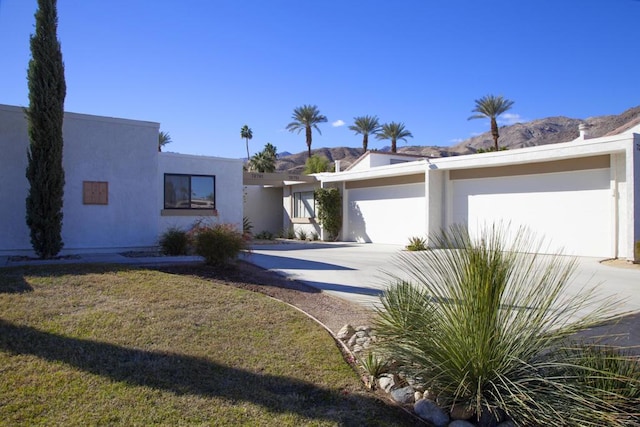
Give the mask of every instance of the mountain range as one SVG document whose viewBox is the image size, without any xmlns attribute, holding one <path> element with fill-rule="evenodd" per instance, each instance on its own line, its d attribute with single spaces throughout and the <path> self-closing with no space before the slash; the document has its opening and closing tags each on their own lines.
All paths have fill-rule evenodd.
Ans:
<svg viewBox="0 0 640 427">
<path fill-rule="evenodd" d="M 511 149 L 566 142 L 576 139 L 579 135 L 579 124 L 586 124 L 588 138 L 617 134 L 640 122 L 640 105 L 629 109 L 618 115 L 608 115 L 579 119 L 560 116 L 541 119 L 500 127 L 499 146 Z M 490 130 L 480 135 L 469 138 L 453 146 L 398 146 L 398 153 L 435 157 L 443 157 L 475 153 L 479 149 L 487 149 L 493 146 L 493 141 Z M 362 148 L 336 147 L 312 149 L 312 154 L 317 154 L 325 157 L 332 163 L 336 160 L 341 160 L 341 169 L 345 169 L 364 153 Z M 301 173 L 307 158 L 307 150 L 296 154 L 279 153 L 276 167 L 276 171 L 286 171 L 290 173 Z M 388 146 L 378 151 L 390 151 Z"/>
</svg>

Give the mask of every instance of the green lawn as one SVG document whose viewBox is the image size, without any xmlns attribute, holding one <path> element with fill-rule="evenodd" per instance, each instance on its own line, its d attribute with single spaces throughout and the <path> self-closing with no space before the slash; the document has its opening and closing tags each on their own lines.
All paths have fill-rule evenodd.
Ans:
<svg viewBox="0 0 640 427">
<path fill-rule="evenodd" d="M 72 265 L 0 269 L 0 425 L 7 425 L 267 425 L 279 426 L 316 425 L 412 425 L 413 420 L 397 408 L 385 405 L 364 390 L 357 375 L 343 359 L 339 350 L 327 332 L 295 309 L 264 296 L 208 280 L 145 269 L 105 266 Z"/>
</svg>

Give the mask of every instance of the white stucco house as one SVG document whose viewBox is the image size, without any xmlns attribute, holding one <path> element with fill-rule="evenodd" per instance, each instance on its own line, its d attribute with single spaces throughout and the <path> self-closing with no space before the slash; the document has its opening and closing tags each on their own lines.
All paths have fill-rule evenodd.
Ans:
<svg viewBox="0 0 640 427">
<path fill-rule="evenodd" d="M 64 145 L 63 162 L 65 177 L 62 236 L 64 244 L 62 254 L 135 250 L 155 247 L 161 234 L 169 227 L 189 228 L 197 219 L 233 224 L 242 229 L 242 160 L 158 152 L 159 123 L 72 113 L 65 113 L 63 128 Z M 28 140 L 27 122 L 22 108 L 0 104 L 0 178 L 4 184 L 0 190 L 0 255 L 33 255 L 25 214 L 25 201 L 29 186 L 26 176 Z"/>
<path fill-rule="evenodd" d="M 344 241 L 407 244 L 410 237 L 425 237 L 453 224 L 464 224 L 473 232 L 486 224 L 501 223 L 516 227 L 524 225 L 536 235 L 548 239 L 550 251 L 560 250 L 570 255 L 640 260 L 640 124 L 613 135 L 590 139 L 582 132 L 579 138 L 570 142 L 503 151 L 441 158 L 419 158 L 399 154 L 368 152 L 345 171 L 315 175 L 317 183 L 282 183 L 283 228 L 320 230 L 314 218 L 313 188 L 334 186 L 341 191 L 343 200 L 343 226 L 340 238 Z"/>
</svg>

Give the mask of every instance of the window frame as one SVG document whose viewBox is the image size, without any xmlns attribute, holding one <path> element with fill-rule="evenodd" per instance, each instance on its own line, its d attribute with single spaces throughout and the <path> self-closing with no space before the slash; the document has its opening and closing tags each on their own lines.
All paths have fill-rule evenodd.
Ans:
<svg viewBox="0 0 640 427">
<path fill-rule="evenodd" d="M 305 218 L 312 219 L 316 218 L 316 206 L 315 193 L 312 189 L 308 191 L 300 191 L 292 193 L 292 218 Z M 313 201 L 312 212 L 308 212 L 305 205 L 305 216 L 299 216 L 300 213 L 297 208 L 299 203 L 298 202 L 302 203 L 303 199 L 302 200 L 302 195 L 311 193 L 312 199 Z M 307 212 L 311 214 L 311 216 L 306 216 Z M 300 195 L 297 197 L 295 196 Z"/>
<path fill-rule="evenodd" d="M 207 211 L 216 210 L 216 175 L 195 174 L 173 173 L 164 173 L 163 178 L 163 210 L 170 210 L 193 211 Z M 167 177 L 189 177 L 188 200 L 188 206 L 167 206 Z M 213 206 L 193 207 L 192 190 L 193 183 L 192 182 L 193 178 L 211 178 L 213 182 Z"/>
</svg>

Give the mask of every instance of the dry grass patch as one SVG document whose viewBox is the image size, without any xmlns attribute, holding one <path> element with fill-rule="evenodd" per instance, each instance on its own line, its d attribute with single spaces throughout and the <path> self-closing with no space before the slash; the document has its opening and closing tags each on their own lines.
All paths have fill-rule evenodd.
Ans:
<svg viewBox="0 0 640 427">
<path fill-rule="evenodd" d="M 31 267 L 0 270 L 0 420 L 8 425 L 86 425 L 109 424 L 144 425 L 411 425 L 412 420 L 396 408 L 387 406 L 363 390 L 360 382 L 327 332 L 298 311 L 262 295 L 207 280 L 150 270 L 104 266 L 75 265 Z"/>
</svg>

